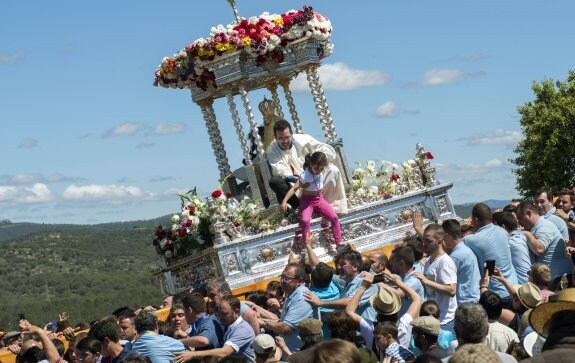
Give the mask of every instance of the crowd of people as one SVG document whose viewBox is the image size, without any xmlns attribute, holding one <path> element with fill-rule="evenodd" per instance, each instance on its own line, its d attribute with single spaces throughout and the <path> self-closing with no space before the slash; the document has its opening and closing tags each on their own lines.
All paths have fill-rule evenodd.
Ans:
<svg viewBox="0 0 575 363">
<path fill-rule="evenodd" d="M 265 290 L 246 293 L 242 301 L 231 293 L 224 281 L 210 281 L 202 289 L 184 292 L 166 298 L 163 303 L 170 311 L 166 321 L 160 321 L 153 307 L 136 311 L 123 307 L 97 321 L 72 326 L 64 315 L 57 324 L 40 328 L 23 319 L 19 323 L 20 331 L 4 334 L 1 349 L 17 354 L 17 362 L 91 363 L 278 362 L 550 362 L 571 362 L 575 353 L 575 301 L 573 248 L 570 243 L 575 229 L 573 208 L 575 200 L 574 191 L 562 191 L 555 200 L 550 191 L 541 188 L 531 201 L 515 201 L 495 213 L 485 204 L 474 205 L 470 219 L 462 223 L 454 219 L 425 225 L 418 211 L 413 216 L 414 233 L 395 245 L 390 255 L 377 251 L 362 255 L 351 245 L 340 245 L 334 259 L 335 269 L 318 259 L 313 248 L 314 236 L 307 234 L 305 254 L 291 256 L 278 281 L 271 281 Z"/>
</svg>

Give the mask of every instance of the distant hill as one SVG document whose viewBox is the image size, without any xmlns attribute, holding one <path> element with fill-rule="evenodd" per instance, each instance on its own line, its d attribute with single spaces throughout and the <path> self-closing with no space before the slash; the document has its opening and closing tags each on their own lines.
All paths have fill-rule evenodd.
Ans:
<svg viewBox="0 0 575 363">
<path fill-rule="evenodd" d="M 473 202 L 471 203 L 467 203 L 459 205 L 454 205 L 455 213 L 460 217 L 464 219 L 470 217 L 472 209 L 474 205 L 480 202 Z M 497 200 L 489 199 L 491 200 L 482 201 L 481 203 L 487 204 L 491 209 L 495 209 L 502 208 L 509 204 L 511 202 L 508 200 Z"/>
</svg>

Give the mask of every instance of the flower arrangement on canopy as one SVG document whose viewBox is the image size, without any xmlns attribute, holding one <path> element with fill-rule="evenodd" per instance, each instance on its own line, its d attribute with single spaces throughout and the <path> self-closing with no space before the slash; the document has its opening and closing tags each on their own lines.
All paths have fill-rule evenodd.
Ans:
<svg viewBox="0 0 575 363">
<path fill-rule="evenodd" d="M 294 41 L 308 37 L 323 42 L 319 57 L 324 58 L 331 54 L 333 50 L 333 46 L 330 41 L 332 29 L 331 23 L 328 18 L 316 12 L 309 6 L 305 6 L 302 10 L 292 10 L 279 15 L 265 12 L 258 17 L 253 17 L 229 24 L 225 28 L 222 24 L 212 28 L 208 38 L 200 38 L 188 45 L 172 57 L 165 57 L 156 70 L 155 75 L 154 85 L 173 88 L 183 88 L 194 84 L 205 91 L 209 85 L 216 87 L 214 73 L 204 66 L 208 63 L 223 57 L 234 52 L 242 51 L 255 58 L 259 65 L 271 60 L 280 63 L 284 60 L 283 49 Z"/>
</svg>

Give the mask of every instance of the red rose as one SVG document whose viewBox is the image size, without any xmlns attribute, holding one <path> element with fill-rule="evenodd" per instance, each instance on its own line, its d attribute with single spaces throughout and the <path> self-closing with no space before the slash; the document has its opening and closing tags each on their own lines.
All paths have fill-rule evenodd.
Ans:
<svg viewBox="0 0 575 363">
<path fill-rule="evenodd" d="M 231 199 L 232 197 L 232 193 L 230 192 L 226 192 L 225 195 L 227 199 Z"/>
<path fill-rule="evenodd" d="M 239 222 L 234 222 L 234 226 L 237 227 L 238 227 L 242 224 Z"/>
<path fill-rule="evenodd" d="M 186 232 L 186 230 L 181 228 L 178 231 L 179 238 L 180 237 L 184 237 Z"/>
<path fill-rule="evenodd" d="M 192 225 L 192 221 L 190 220 L 189 219 L 186 223 L 186 227 L 191 227 Z"/>
<path fill-rule="evenodd" d="M 194 206 L 190 206 L 188 207 L 191 215 L 195 215 L 195 208 Z"/>
<path fill-rule="evenodd" d="M 221 190 L 217 189 L 218 190 L 213 191 L 211 195 L 212 195 L 213 198 L 218 198 L 223 194 Z"/>
<path fill-rule="evenodd" d="M 432 153 L 431 152 L 427 152 L 426 154 L 426 158 L 429 159 L 434 159 L 434 157 Z"/>
<path fill-rule="evenodd" d="M 390 178 L 391 181 L 396 181 L 401 177 L 398 174 L 394 173 L 393 173 Z"/>
</svg>

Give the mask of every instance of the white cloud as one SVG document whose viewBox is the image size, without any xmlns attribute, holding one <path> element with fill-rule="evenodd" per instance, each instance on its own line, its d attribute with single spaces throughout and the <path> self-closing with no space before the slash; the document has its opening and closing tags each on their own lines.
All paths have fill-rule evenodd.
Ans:
<svg viewBox="0 0 575 363">
<path fill-rule="evenodd" d="M 158 135 L 179 134 L 184 133 L 186 129 L 186 125 L 182 123 L 175 123 L 171 124 L 161 123 L 155 126 L 154 132 L 157 136 Z"/>
<path fill-rule="evenodd" d="M 149 199 L 155 196 L 154 193 L 142 191 L 139 187 L 131 186 L 101 185 L 90 185 L 80 186 L 72 185 L 66 188 L 62 194 L 62 197 L 67 200 L 82 201 L 99 201 L 118 202 L 141 200 Z"/>
<path fill-rule="evenodd" d="M 487 133 L 483 134 L 476 134 L 472 136 L 468 137 L 461 138 L 460 140 L 467 141 L 468 145 L 515 145 L 523 138 L 521 132 L 518 131 L 506 130 L 499 128 L 492 132 Z"/>
<path fill-rule="evenodd" d="M 478 178 L 483 178 L 486 174 L 510 169 L 504 167 L 507 165 L 502 160 L 496 159 L 492 159 L 481 163 L 470 163 L 462 165 L 447 164 L 435 163 L 434 165 L 437 170 L 440 180 L 449 181 L 456 183 L 466 183 L 475 181 Z"/>
<path fill-rule="evenodd" d="M 0 175 L 0 184 L 7 185 L 23 185 L 35 183 L 48 183 L 71 182 L 76 182 L 85 179 L 77 177 L 70 177 L 59 174 L 41 175 L 43 174 L 26 174 L 22 174 L 8 175 Z"/>
<path fill-rule="evenodd" d="M 386 101 L 378 107 L 376 111 L 375 116 L 381 118 L 388 118 L 395 117 L 398 115 L 399 111 L 399 106 L 397 102 L 393 101 Z"/>
<path fill-rule="evenodd" d="M 35 183 L 32 187 L 12 186 L 0 186 L 0 202 L 21 203 L 28 204 L 45 202 L 52 199 L 52 193 L 46 185 L 41 183 Z"/>
<path fill-rule="evenodd" d="M 135 135 L 146 127 L 143 123 L 124 123 L 119 125 L 118 125 L 107 131 L 104 135 L 104 137 L 129 136 L 133 136 Z"/>
<path fill-rule="evenodd" d="M 453 61 L 458 62 L 473 62 L 481 60 L 485 58 L 486 57 L 479 53 L 475 53 L 475 54 L 460 56 L 462 55 L 453 56 L 448 58 L 447 61 L 449 62 Z"/>
<path fill-rule="evenodd" d="M 459 69 L 447 68 L 437 68 L 426 71 L 422 78 L 418 83 L 425 86 L 434 86 L 454 83 L 459 82 L 465 79 L 472 78 L 481 77 L 485 75 L 484 71 L 474 72 L 465 72 Z"/>
<path fill-rule="evenodd" d="M 0 52 L 0 65 L 4 65 L 15 64 L 22 60 L 24 57 L 24 52 L 12 53 L 6 53 Z"/>
<path fill-rule="evenodd" d="M 325 64 L 320 67 L 318 71 L 320 80 L 324 90 L 350 90 L 363 87 L 383 85 L 389 83 L 390 77 L 387 73 L 380 70 L 363 70 L 350 68 L 347 64 L 340 62 L 329 64 Z M 302 72 L 291 82 L 290 89 L 295 92 L 309 92 L 309 86 L 305 72 Z"/>
<path fill-rule="evenodd" d="M 22 140 L 18 146 L 18 148 L 25 149 L 35 148 L 37 146 L 38 142 L 38 140 L 31 138 L 26 138 Z"/>
</svg>

